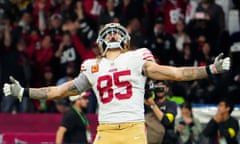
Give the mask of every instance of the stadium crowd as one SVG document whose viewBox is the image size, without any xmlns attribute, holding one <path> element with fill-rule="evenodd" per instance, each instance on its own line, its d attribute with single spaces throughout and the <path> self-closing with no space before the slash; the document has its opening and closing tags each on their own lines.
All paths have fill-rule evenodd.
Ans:
<svg viewBox="0 0 240 144">
<path fill-rule="evenodd" d="M 184 66 L 200 66 L 207 65 L 213 62 L 215 56 L 221 52 L 227 55 L 231 55 L 233 64 L 230 72 L 222 75 L 212 76 L 207 79 L 188 82 L 170 82 L 172 95 L 182 97 L 187 101 L 199 103 L 217 103 L 222 97 L 227 95 L 232 98 L 235 102 L 240 103 L 239 99 L 235 99 L 240 93 L 238 88 L 240 83 L 240 65 L 237 59 L 239 52 L 235 51 L 231 51 L 231 47 L 240 41 L 239 31 L 230 31 L 229 16 L 230 18 L 229 10 L 240 11 L 240 4 L 238 0 L 234 0 L 228 1 L 228 6 L 225 5 L 225 1 L 203 0 L 0 0 L 0 86 L 9 81 L 9 76 L 12 75 L 25 87 L 40 87 L 52 85 L 57 85 L 74 78 L 79 72 L 81 64 L 84 60 L 101 55 L 95 42 L 98 30 L 105 24 L 111 22 L 118 22 L 127 27 L 131 37 L 131 50 L 143 47 L 150 49 L 155 57 L 157 62 L 163 65 Z M 24 98 L 22 103 L 19 103 L 17 99 L 12 97 L 4 97 L 1 90 L 0 95 L 2 112 L 65 112 L 70 103 L 68 99 L 53 101 L 41 101 Z M 94 96 L 90 96 L 88 112 L 95 112 L 96 108 L 96 100 Z"/>
</svg>

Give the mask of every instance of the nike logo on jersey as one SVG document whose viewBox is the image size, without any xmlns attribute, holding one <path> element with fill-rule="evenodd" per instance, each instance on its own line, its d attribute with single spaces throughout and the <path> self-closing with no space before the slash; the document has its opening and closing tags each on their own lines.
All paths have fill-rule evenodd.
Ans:
<svg viewBox="0 0 240 144">
<path fill-rule="evenodd" d="M 114 69 L 111 69 L 107 72 L 113 72 L 117 71 L 117 68 L 112 68 Z"/>
<path fill-rule="evenodd" d="M 134 140 L 136 140 L 140 139 L 140 136 L 136 136 L 135 135 Z"/>
</svg>

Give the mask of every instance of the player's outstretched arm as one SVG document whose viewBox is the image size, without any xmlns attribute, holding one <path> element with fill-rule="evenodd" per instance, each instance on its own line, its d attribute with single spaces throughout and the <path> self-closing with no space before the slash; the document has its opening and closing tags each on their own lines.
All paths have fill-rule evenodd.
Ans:
<svg viewBox="0 0 240 144">
<path fill-rule="evenodd" d="M 222 53 L 216 57 L 214 63 L 208 66 L 194 67 L 181 67 L 165 66 L 159 65 L 153 62 L 149 61 L 148 61 L 144 64 L 143 69 L 145 75 L 152 79 L 159 80 L 167 80 L 186 81 L 200 79 L 205 78 L 209 75 L 218 74 L 218 73 L 222 73 L 229 70 L 230 68 L 230 59 L 229 57 L 223 58 L 223 53 Z"/>
<path fill-rule="evenodd" d="M 73 80 L 65 83 L 61 85 L 57 86 L 46 87 L 38 88 L 24 88 L 20 85 L 18 81 L 16 80 L 11 76 L 10 77 L 10 82 L 12 83 L 5 83 L 3 89 L 5 96 L 9 96 L 9 95 L 17 97 L 20 101 L 21 101 L 23 97 L 28 97 L 34 99 L 60 99 L 65 97 L 79 94 L 81 91 L 89 87 L 89 84 L 87 78 L 83 75 L 80 74 L 76 79 L 77 84 L 80 85 L 78 89 L 76 86 L 76 85 Z"/>
<path fill-rule="evenodd" d="M 80 92 L 76 87 L 72 80 L 61 85 L 57 86 L 48 87 L 38 88 L 29 88 L 29 97 L 33 99 L 61 99 L 65 97 L 79 94 Z"/>
</svg>

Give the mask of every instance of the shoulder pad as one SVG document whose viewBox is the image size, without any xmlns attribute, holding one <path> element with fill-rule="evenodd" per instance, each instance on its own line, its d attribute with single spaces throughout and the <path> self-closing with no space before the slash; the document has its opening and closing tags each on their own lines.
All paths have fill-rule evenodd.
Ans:
<svg viewBox="0 0 240 144">
<path fill-rule="evenodd" d="M 154 57 L 152 53 L 149 49 L 145 48 L 141 48 L 135 51 L 140 54 L 140 55 L 143 59 L 144 60 L 154 60 Z"/>
<path fill-rule="evenodd" d="M 97 64 L 97 60 L 95 59 L 87 59 L 89 60 L 85 60 L 82 64 L 81 67 L 81 71 L 85 71 L 90 67 L 93 65 L 96 65 Z"/>
</svg>

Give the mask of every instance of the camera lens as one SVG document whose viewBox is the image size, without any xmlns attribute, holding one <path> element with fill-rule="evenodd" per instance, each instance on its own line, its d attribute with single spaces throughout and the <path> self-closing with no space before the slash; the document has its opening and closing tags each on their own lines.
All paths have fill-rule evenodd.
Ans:
<svg viewBox="0 0 240 144">
<path fill-rule="evenodd" d="M 162 87 L 155 87 L 155 92 L 164 92 L 164 87 L 160 86 Z"/>
</svg>

